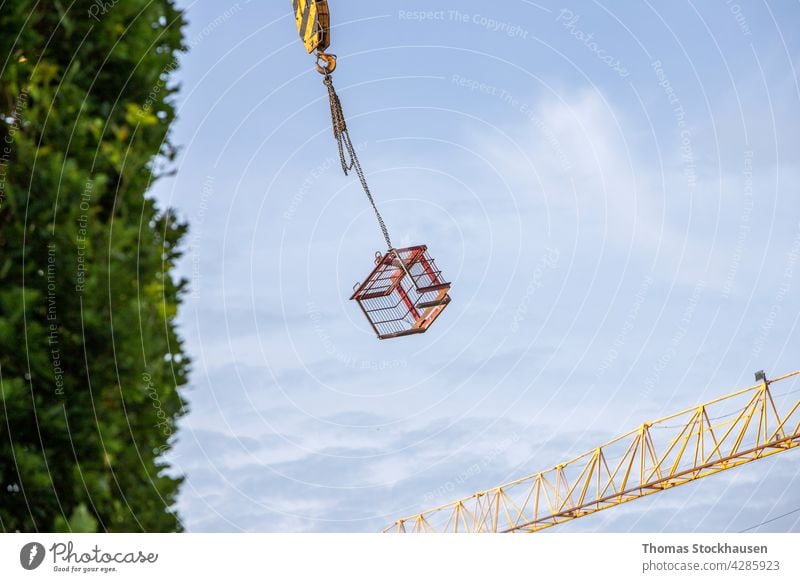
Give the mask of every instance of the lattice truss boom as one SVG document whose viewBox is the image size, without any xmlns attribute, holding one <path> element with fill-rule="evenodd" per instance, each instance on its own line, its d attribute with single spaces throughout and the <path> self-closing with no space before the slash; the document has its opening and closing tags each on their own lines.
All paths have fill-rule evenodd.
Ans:
<svg viewBox="0 0 800 582">
<path fill-rule="evenodd" d="M 398 520 L 384 532 L 534 532 L 624 503 L 797 447 L 800 443 L 800 400 L 795 389 L 776 396 L 772 387 L 777 383 L 800 375 L 797 371 L 640 426 L 630 432 L 558 466 L 476 494 L 467 498 Z"/>
</svg>

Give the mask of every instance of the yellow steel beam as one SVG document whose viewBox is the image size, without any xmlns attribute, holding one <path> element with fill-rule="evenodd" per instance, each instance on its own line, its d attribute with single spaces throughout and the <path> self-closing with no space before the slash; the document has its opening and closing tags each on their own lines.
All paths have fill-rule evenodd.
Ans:
<svg viewBox="0 0 800 582">
<path fill-rule="evenodd" d="M 384 532 L 534 532 L 574 519 L 800 446 L 800 399 L 789 398 L 782 407 L 776 404 L 771 386 L 781 381 L 800 375 L 799 370 L 640 426 L 603 445 L 555 467 L 439 507 L 397 520 Z"/>
</svg>

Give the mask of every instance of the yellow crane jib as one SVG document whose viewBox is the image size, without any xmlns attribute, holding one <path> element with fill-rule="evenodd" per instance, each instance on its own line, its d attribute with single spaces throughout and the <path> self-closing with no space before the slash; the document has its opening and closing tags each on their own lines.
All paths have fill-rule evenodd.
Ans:
<svg viewBox="0 0 800 582">
<path fill-rule="evenodd" d="M 779 382 L 800 376 L 799 370 L 769 381 L 761 370 L 756 375 L 758 384 L 657 420 L 645 423 L 623 435 L 557 466 L 396 521 L 383 531 L 405 533 L 444 532 L 535 532 L 610 508 L 764 458 L 800 447 L 800 398 L 796 398 L 797 387 L 776 395 L 771 387 Z"/>
<path fill-rule="evenodd" d="M 317 60 L 317 70 L 323 74 L 331 74 L 336 67 L 336 55 L 326 54 L 325 50 L 330 46 L 330 17 L 327 0 L 293 0 L 293 6 L 298 33 L 308 53 L 316 52 Z"/>
</svg>

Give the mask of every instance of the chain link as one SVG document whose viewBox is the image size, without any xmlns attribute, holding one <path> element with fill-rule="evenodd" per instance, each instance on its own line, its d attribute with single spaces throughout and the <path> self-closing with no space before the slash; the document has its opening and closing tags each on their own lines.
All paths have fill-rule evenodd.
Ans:
<svg viewBox="0 0 800 582">
<path fill-rule="evenodd" d="M 340 100 L 334 88 L 331 76 L 328 72 L 324 77 L 323 81 L 328 90 L 331 112 L 333 134 L 337 142 L 341 166 L 345 175 L 349 175 L 350 171 L 355 170 L 364 191 L 373 209 L 377 219 L 388 249 L 392 252 L 393 248 L 387 228 L 374 200 L 368 185 L 355 148 L 350 138 Z"/>
</svg>

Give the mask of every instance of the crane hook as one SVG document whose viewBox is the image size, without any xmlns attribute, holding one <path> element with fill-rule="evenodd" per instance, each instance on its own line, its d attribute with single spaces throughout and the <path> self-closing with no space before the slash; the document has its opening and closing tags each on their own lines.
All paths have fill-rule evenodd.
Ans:
<svg viewBox="0 0 800 582">
<path fill-rule="evenodd" d="M 316 68 L 319 73 L 326 75 L 332 74 L 336 67 L 336 55 L 323 53 L 325 52 L 318 51 L 317 53 Z"/>
</svg>

